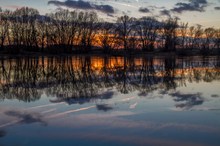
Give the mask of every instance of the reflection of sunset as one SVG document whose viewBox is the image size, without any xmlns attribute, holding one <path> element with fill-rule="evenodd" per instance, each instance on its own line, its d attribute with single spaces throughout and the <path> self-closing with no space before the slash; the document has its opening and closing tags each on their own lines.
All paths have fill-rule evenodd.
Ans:
<svg viewBox="0 0 220 146">
<path fill-rule="evenodd" d="M 103 68 L 104 64 L 104 62 L 102 58 L 93 58 L 92 57 L 91 62 L 92 69 L 97 70 L 101 70 L 99 69 Z"/>
<path fill-rule="evenodd" d="M 100 71 L 104 68 L 109 69 L 123 68 L 125 64 L 128 68 L 134 67 L 151 66 L 155 69 L 157 75 L 162 75 L 165 70 L 165 64 L 164 59 L 156 58 L 152 59 L 146 58 L 143 57 L 130 59 L 122 57 L 99 57 L 93 56 L 95 57 L 90 57 L 86 60 L 90 62 L 86 62 L 85 57 L 72 57 L 66 58 L 67 60 L 60 59 L 52 57 L 41 57 L 36 60 L 37 59 L 31 58 L 29 59 L 30 63 L 26 62 L 26 59 L 22 59 L 18 62 L 17 61 L 13 59 L 9 62 L 3 62 L 6 69 L 10 64 L 14 66 L 18 63 L 22 65 L 27 65 L 31 63 L 31 66 L 40 66 L 44 65 L 45 68 L 52 67 L 56 67 L 60 65 L 63 65 L 59 67 L 69 68 L 67 67 L 71 66 L 75 71 L 79 71 L 82 67 L 90 66 L 92 70 Z M 172 66 L 174 70 L 174 72 L 173 72 L 175 76 L 185 75 L 189 75 L 190 74 L 194 71 L 207 72 L 218 72 L 220 69 L 218 68 L 212 69 L 214 68 L 209 67 L 205 67 L 197 66 L 197 64 L 194 66 L 188 68 L 186 67 L 182 68 L 178 68 L 182 62 L 178 60 L 176 60 L 176 66 Z M 1 81 L 2 84 L 5 81 Z"/>
<path fill-rule="evenodd" d="M 219 79 L 220 73 L 219 75 L 220 70 L 218 62 L 214 57 L 209 60 L 204 61 L 200 58 L 196 58 L 195 61 L 187 59 L 183 60 L 175 58 L 155 58 L 143 56 L 139 57 L 125 57 L 92 56 L 94 57 L 86 56 L 81 56 L 49 57 L 43 56 L 45 57 L 27 58 L 18 59 L 20 58 L 1 60 L 0 68 L 0 90 L 3 94 L 8 93 L 13 94 L 14 98 L 21 95 L 21 100 L 27 100 L 24 96 L 37 97 L 39 98 L 45 89 L 49 94 L 67 98 L 80 97 L 89 97 L 98 95 L 102 91 L 104 87 L 117 87 L 118 90 L 123 93 L 127 93 L 131 90 L 138 90 L 148 92 L 160 88 L 174 88 L 178 84 L 187 80 L 194 81 L 203 81 L 208 82 Z M 29 94 L 26 90 L 33 90 L 33 93 Z"/>
<path fill-rule="evenodd" d="M 98 56 L 89 57 L 87 56 L 79 56 L 63 57 L 45 57 L 33 58 L 14 59 L 1 62 L 1 66 L 4 67 L 4 70 L 0 70 L 0 86 L 7 86 L 10 84 L 22 82 L 37 82 L 46 79 L 49 81 L 51 80 L 56 81 L 57 79 L 67 81 L 74 79 L 74 81 L 79 79 L 83 76 L 87 76 L 91 74 L 94 76 L 99 76 L 100 79 L 104 79 L 107 74 L 112 81 L 115 76 L 121 78 L 124 73 L 127 73 L 126 77 L 135 76 L 141 80 L 146 80 L 146 82 L 151 82 L 152 78 L 156 78 L 160 79 L 167 78 L 173 78 L 173 80 L 183 80 L 188 79 L 210 81 L 219 77 L 220 68 L 215 63 L 216 59 L 211 59 L 208 61 L 215 64 L 205 63 L 207 64 L 202 64 L 199 58 L 195 58 L 196 61 L 184 60 L 173 58 L 155 58 L 141 57 L 133 58 Z M 15 76 L 12 78 L 8 78 L 8 76 Z"/>
</svg>

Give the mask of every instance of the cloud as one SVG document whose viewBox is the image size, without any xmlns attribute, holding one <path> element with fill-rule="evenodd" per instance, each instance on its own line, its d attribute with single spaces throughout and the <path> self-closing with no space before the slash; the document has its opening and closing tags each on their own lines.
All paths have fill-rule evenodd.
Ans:
<svg viewBox="0 0 220 146">
<path fill-rule="evenodd" d="M 96 10 L 100 11 L 104 13 L 114 13 L 114 8 L 112 6 L 108 5 L 99 5 L 93 4 L 89 2 L 81 0 L 77 1 L 68 0 L 64 1 L 65 2 L 52 0 L 48 2 L 49 5 L 52 4 L 56 6 L 62 6 L 70 8 L 73 8 L 86 10 L 90 9 L 91 10 Z"/>
<path fill-rule="evenodd" d="M 144 13 L 149 13 L 150 11 L 148 8 L 140 7 L 138 11 Z"/>
<path fill-rule="evenodd" d="M 216 10 L 220 10 L 220 6 L 216 7 L 213 8 Z"/>
<path fill-rule="evenodd" d="M 162 15 L 166 15 L 165 16 L 171 17 L 170 12 L 169 10 L 164 10 L 166 9 L 160 11 L 161 16 Z"/>
<path fill-rule="evenodd" d="M 209 6 L 208 5 L 208 4 L 207 0 L 187 0 L 190 2 L 186 3 L 182 2 L 176 3 L 175 8 L 174 8 L 170 10 L 177 13 L 181 13 L 185 11 L 194 11 L 203 12 L 205 11 L 205 7 Z"/>
</svg>

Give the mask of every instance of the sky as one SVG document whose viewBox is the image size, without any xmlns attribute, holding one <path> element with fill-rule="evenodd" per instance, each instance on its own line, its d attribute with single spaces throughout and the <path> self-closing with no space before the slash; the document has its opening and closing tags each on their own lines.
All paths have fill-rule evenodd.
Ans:
<svg viewBox="0 0 220 146">
<path fill-rule="evenodd" d="M 195 25 L 199 24 L 205 27 L 211 27 L 220 28 L 220 0 L 150 0 L 90 0 L 31 0 L 0 0 L 0 6 L 3 9 L 7 9 L 14 10 L 17 8 L 23 7 L 25 6 L 34 8 L 39 10 L 40 14 L 45 15 L 43 14 L 54 12 L 60 8 L 72 10 L 83 11 L 96 11 L 101 18 L 106 21 L 115 21 L 118 17 L 126 14 L 131 17 L 139 18 L 145 16 L 149 16 L 157 18 L 159 20 L 164 20 L 170 17 L 178 17 L 180 22 L 187 22 L 191 25 Z"/>
</svg>

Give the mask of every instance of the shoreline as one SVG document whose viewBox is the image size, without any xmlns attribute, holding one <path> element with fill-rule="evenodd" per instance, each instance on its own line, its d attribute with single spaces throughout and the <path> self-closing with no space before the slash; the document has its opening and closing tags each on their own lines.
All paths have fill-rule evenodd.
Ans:
<svg viewBox="0 0 220 146">
<path fill-rule="evenodd" d="M 128 53 L 124 51 L 115 51 L 107 53 L 101 52 L 92 51 L 89 53 L 62 53 L 58 54 L 54 53 L 48 53 L 30 52 L 24 52 L 16 54 L 4 53 L 0 52 L 0 58 L 8 57 L 6 58 L 15 57 L 37 57 L 41 56 L 50 57 L 57 57 L 74 56 L 109 56 L 134 57 L 140 57 L 144 56 L 149 57 L 162 57 L 175 56 L 179 57 L 202 56 L 220 56 L 220 53 L 209 53 L 205 54 L 201 53 L 186 53 L 182 54 L 181 52 L 144 52 L 140 51 L 129 53 Z"/>
</svg>

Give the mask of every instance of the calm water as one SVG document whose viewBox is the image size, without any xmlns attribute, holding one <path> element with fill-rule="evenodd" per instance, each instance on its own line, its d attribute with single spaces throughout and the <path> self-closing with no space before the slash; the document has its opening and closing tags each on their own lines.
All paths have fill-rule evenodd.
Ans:
<svg viewBox="0 0 220 146">
<path fill-rule="evenodd" d="M 220 57 L 192 57 L 182 58 L 168 57 L 170 58 L 157 57 L 153 58 L 147 57 L 128 58 L 118 57 L 78 56 L 80 57 L 47 57 L 0 59 L 0 146 L 35 146 L 44 145 L 51 146 L 72 145 L 76 146 L 87 145 L 115 145 L 120 145 L 169 146 L 220 146 Z"/>
</svg>

